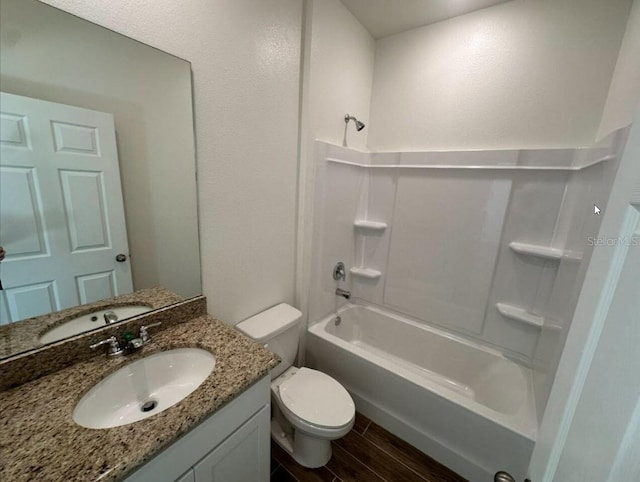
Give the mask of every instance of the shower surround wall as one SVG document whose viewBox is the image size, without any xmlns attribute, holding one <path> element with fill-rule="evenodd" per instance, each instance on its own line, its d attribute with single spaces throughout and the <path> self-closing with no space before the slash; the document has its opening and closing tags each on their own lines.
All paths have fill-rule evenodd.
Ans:
<svg viewBox="0 0 640 482">
<path fill-rule="evenodd" d="M 337 287 L 350 289 L 354 298 L 386 308 L 497 348 L 509 357 L 533 368 L 538 419 L 543 411 L 591 251 L 589 237 L 597 234 L 600 217 L 594 214 L 594 203 L 604 210 L 625 132 L 620 130 L 590 149 L 517 150 L 402 153 L 365 153 L 317 141 L 315 146 L 316 180 L 309 319 L 312 324 L 346 303 L 334 294 Z M 338 260 L 347 264 L 347 283 L 334 281 L 330 273 Z M 381 222 L 387 225 L 356 226 L 356 220 Z"/>
</svg>

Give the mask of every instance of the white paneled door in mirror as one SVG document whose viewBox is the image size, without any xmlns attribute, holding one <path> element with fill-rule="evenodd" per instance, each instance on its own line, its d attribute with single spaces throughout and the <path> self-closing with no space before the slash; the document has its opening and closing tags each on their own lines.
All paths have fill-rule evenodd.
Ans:
<svg viewBox="0 0 640 482">
<path fill-rule="evenodd" d="M 0 106 L 2 121 L 0 132 L 0 244 L 6 250 L 6 258 L 0 265 L 0 277 L 3 287 L 0 298 L 0 324 L 7 323 L 130 292 L 133 288 L 129 260 L 116 261 L 117 254 L 128 255 L 128 247 L 113 118 L 111 114 L 9 94 L 1 93 Z"/>
</svg>

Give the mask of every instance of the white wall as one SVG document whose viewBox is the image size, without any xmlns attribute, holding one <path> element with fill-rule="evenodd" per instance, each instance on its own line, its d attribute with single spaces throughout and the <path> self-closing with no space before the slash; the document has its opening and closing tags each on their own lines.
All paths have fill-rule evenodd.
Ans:
<svg viewBox="0 0 640 482">
<path fill-rule="evenodd" d="M 549 0 L 529 1 L 515 0 L 455 18 L 377 40 L 370 129 L 368 143 L 371 148 L 378 151 L 452 149 L 474 149 L 575 147 L 590 145 L 595 139 L 632 0 Z"/>
<path fill-rule="evenodd" d="M 598 138 L 604 137 L 612 131 L 630 124 L 640 102 L 640 0 L 635 0 L 630 14 L 611 83 L 609 92 L 599 128 Z"/>
<path fill-rule="evenodd" d="M 309 110 L 312 138 L 340 145 L 344 139 L 344 116 L 347 112 L 368 124 L 374 62 L 374 39 L 339 0 L 315 0 L 311 2 L 312 8 L 311 45 L 310 56 L 309 95 L 310 105 Z M 368 130 L 356 131 L 353 122 L 349 123 L 347 139 L 350 148 L 365 149 Z"/>
<path fill-rule="evenodd" d="M 294 286 L 298 112 L 302 2 L 298 0 L 191 0 L 187 2 L 168 0 L 148 0 L 132 2 L 128 0 L 46 0 L 51 4 L 190 61 L 193 73 L 198 169 L 198 191 L 203 280 L 203 292 L 208 298 L 209 311 L 229 323 L 234 323 L 280 302 L 293 302 Z"/>
<path fill-rule="evenodd" d="M 36 1 L 2 0 L 2 68 L 0 74 L 3 91 L 34 98 L 106 112 L 113 114 L 115 123 L 134 289 L 150 288 L 161 285 L 185 297 L 196 296 L 202 292 L 198 238 L 194 140 L 190 66 L 187 62 L 116 34 Z"/>
</svg>

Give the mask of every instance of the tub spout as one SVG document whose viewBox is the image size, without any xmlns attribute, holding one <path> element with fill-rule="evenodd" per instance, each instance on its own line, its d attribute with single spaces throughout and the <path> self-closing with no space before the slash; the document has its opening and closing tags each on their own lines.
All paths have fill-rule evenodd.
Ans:
<svg viewBox="0 0 640 482">
<path fill-rule="evenodd" d="M 351 292 L 347 290 L 344 290 L 340 288 L 339 288 L 337 289 L 336 290 L 336 295 L 344 297 L 346 299 L 350 299 L 351 296 Z"/>
</svg>

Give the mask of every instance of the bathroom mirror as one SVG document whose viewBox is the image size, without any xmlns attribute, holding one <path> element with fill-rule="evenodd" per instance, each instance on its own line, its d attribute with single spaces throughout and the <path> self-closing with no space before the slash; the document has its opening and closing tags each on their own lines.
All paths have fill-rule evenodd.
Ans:
<svg viewBox="0 0 640 482">
<path fill-rule="evenodd" d="M 183 299 L 201 294 L 191 68 L 186 61 L 35 0 L 2 0 L 0 7 L 0 79 L 2 122 L 0 133 L 0 244 L 7 253 L 0 263 L 0 344 L 20 347 L 2 352 L 1 358 L 29 348 L 23 345 L 11 343 L 10 338 L 20 338 L 21 327 L 37 318 L 48 319 L 47 314 L 154 287 L 163 287 Z"/>
</svg>

